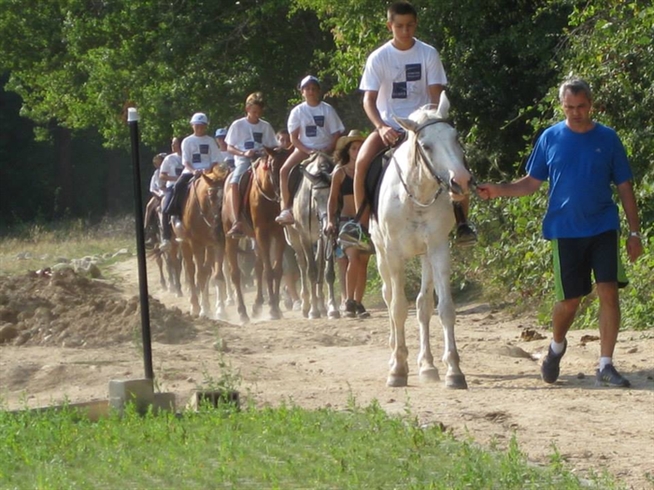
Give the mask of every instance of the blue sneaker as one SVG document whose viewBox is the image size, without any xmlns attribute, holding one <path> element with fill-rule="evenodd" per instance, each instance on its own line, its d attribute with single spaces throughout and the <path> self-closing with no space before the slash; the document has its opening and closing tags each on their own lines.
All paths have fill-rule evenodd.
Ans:
<svg viewBox="0 0 654 490">
<path fill-rule="evenodd" d="M 559 354 L 555 354 L 551 348 L 551 343 L 548 348 L 548 352 L 541 365 L 541 376 L 543 381 L 550 384 L 554 383 L 558 379 L 560 372 L 560 362 L 567 349 L 567 338 L 564 342 L 564 350 Z"/>
<path fill-rule="evenodd" d="M 622 376 L 614 367 L 612 364 L 608 364 L 600 372 L 599 368 L 596 372 L 596 381 L 595 385 L 598 386 L 626 387 L 630 387 L 631 385 L 630 381 Z"/>
</svg>

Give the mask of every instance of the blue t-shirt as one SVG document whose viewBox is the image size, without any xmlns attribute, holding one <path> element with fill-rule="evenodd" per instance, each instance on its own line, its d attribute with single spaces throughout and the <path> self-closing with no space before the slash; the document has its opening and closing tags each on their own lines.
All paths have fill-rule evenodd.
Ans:
<svg viewBox="0 0 654 490">
<path fill-rule="evenodd" d="M 617 206 L 613 199 L 611 184 L 619 185 L 633 178 L 625 150 L 618 136 L 614 130 L 598 123 L 589 132 L 577 133 L 569 129 L 564 121 L 545 130 L 539 139 L 527 163 L 527 173 L 532 177 L 542 181 L 549 180 L 549 203 L 543 222 L 543 234 L 546 239 L 590 237 L 610 230 L 619 230 L 619 218 Z"/>
</svg>

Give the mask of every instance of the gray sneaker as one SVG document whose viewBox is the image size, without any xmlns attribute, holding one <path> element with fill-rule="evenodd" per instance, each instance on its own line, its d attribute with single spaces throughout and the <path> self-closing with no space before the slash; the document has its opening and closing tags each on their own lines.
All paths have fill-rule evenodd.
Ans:
<svg viewBox="0 0 654 490">
<path fill-rule="evenodd" d="M 598 386 L 626 387 L 630 387 L 631 385 L 630 381 L 622 376 L 614 367 L 612 364 L 608 364 L 600 372 L 599 368 L 596 372 L 596 381 L 595 385 Z"/>
<path fill-rule="evenodd" d="M 564 350 L 559 354 L 555 354 L 551 348 L 551 343 L 548 348 L 548 352 L 541 365 L 541 376 L 543 381 L 550 384 L 554 383 L 558 379 L 560 372 L 560 362 L 567 349 L 567 338 L 564 342 Z"/>
</svg>

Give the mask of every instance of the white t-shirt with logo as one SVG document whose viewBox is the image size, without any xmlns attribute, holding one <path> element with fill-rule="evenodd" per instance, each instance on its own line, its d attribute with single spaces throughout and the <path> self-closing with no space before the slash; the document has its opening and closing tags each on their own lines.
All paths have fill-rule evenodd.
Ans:
<svg viewBox="0 0 654 490">
<path fill-rule="evenodd" d="M 414 111 L 431 102 L 428 87 L 432 85 L 447 85 L 447 78 L 438 51 L 433 47 L 414 38 L 415 44 L 408 50 L 402 51 L 394 47 L 391 40 L 371 53 L 367 60 L 359 89 L 365 91 L 378 91 L 376 105 L 384 122 L 390 126 L 399 129 L 399 125 L 393 120 L 393 116 L 406 118 Z"/>
<path fill-rule="evenodd" d="M 252 149 L 256 151 L 263 150 L 264 146 L 269 148 L 273 148 L 277 146 L 274 130 L 270 124 L 261 118 L 256 124 L 249 123 L 246 116 L 233 122 L 230 126 L 227 134 L 225 140 L 227 144 L 235 147 L 241 151 L 246 151 Z M 250 164 L 250 159 L 241 155 L 237 155 L 235 159 L 235 165 Z"/>
<path fill-rule="evenodd" d="M 190 135 L 182 140 L 182 158 L 183 162 L 187 162 L 195 170 L 207 170 L 214 164 L 222 162 L 222 155 L 213 137 L 207 135 L 203 136 Z M 191 171 L 185 166 L 183 173 L 191 173 Z"/>
<path fill-rule="evenodd" d="M 171 153 L 165 157 L 160 168 L 161 173 L 165 173 L 168 177 L 169 176 L 179 177 L 183 171 L 184 167 L 182 163 L 182 157 L 176 153 Z M 172 187 L 175 183 L 175 181 L 166 181 L 166 187 Z"/>
<path fill-rule="evenodd" d="M 317 106 L 311 107 L 306 101 L 292 108 L 287 123 L 287 128 L 290 134 L 300 128 L 299 139 L 306 147 L 312 150 L 323 150 L 329 147 L 333 139 L 335 133 L 343 132 L 345 128 L 340 118 L 333 107 L 322 100 Z"/>
<path fill-rule="evenodd" d="M 152 194 L 156 195 L 160 195 L 164 188 L 163 183 L 160 178 L 160 172 L 161 168 L 157 168 L 154 172 L 151 178 L 149 189 Z"/>
</svg>

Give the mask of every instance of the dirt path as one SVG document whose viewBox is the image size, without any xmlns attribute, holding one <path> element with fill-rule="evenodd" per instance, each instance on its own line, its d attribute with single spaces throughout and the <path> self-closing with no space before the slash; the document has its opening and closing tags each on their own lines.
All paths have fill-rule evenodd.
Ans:
<svg viewBox="0 0 654 490">
<path fill-rule="evenodd" d="M 442 384 L 420 385 L 413 371 L 407 389 L 389 389 L 385 384 L 389 352 L 387 346 L 387 315 L 385 309 L 371 309 L 372 319 L 304 320 L 296 312 L 285 312 L 284 320 L 255 322 L 247 326 L 207 321 L 198 322 L 181 313 L 188 310 L 186 298 L 179 299 L 163 291 L 154 280 L 154 269 L 151 265 L 150 293 L 164 303 L 151 306 L 154 337 L 153 351 L 156 386 L 162 391 L 174 391 L 181 407 L 195 388 L 219 380 L 226 375 L 239 375 L 239 390 L 260 405 L 280 403 L 285 400 L 308 408 L 323 407 L 343 408 L 353 401 L 362 406 L 376 399 L 387 411 L 401 413 L 409 410 L 424 423 L 440 423 L 459 437 L 470 437 L 481 443 L 506 447 L 514 434 L 521 449 L 536 463 L 547 463 L 556 450 L 567 464 L 580 473 L 609 471 L 632 489 L 654 488 L 654 333 L 622 332 L 615 355 L 618 367 L 632 380 L 632 390 L 594 388 L 594 372 L 598 350 L 597 331 L 575 331 L 571 334 L 560 381 L 551 387 L 540 380 L 538 362 L 548 343 L 547 339 L 524 340 L 530 330 L 548 337 L 548 332 L 537 330 L 530 318 L 511 319 L 483 304 L 459 305 L 457 324 L 457 339 L 469 390 L 463 391 L 446 390 Z M 0 328 L 11 313 L 4 303 L 24 293 L 23 305 L 32 305 L 33 312 L 18 320 L 19 331 L 31 328 L 31 337 L 20 346 L 14 341 L 0 346 L 0 398 L 11 408 L 44 405 L 67 397 L 72 402 L 106 398 L 109 379 L 143 377 L 143 363 L 134 325 L 139 325 L 135 299 L 124 300 L 137 292 L 135 259 L 114 266 L 118 287 L 81 283 L 53 286 L 50 279 L 35 280 L 29 287 L 0 283 Z M 416 321 L 411 317 L 407 329 L 411 359 L 417 355 Z M 442 345 L 440 327 L 432 329 L 436 357 Z M 64 310 L 80 315 L 62 327 L 56 319 L 63 318 Z M 34 307 L 34 299 L 43 293 L 53 300 Z M 56 289 L 66 286 L 67 295 Z"/>
</svg>

